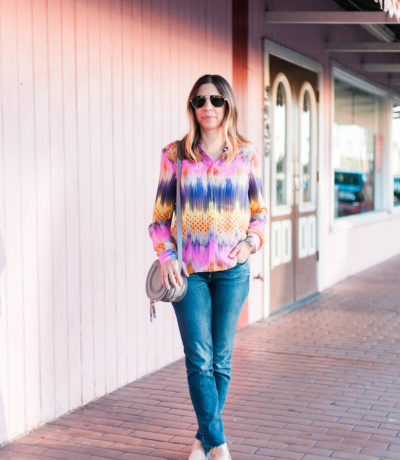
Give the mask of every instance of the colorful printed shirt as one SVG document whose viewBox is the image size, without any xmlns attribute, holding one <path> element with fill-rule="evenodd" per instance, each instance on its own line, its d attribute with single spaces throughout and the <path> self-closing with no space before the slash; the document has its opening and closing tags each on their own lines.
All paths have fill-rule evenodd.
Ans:
<svg viewBox="0 0 400 460">
<path fill-rule="evenodd" d="M 267 217 L 267 210 L 263 201 L 262 184 L 258 170 L 258 161 L 255 147 L 240 145 L 233 159 L 229 159 L 227 146 L 220 157 L 215 162 L 203 151 L 201 143 L 195 149 L 197 163 L 183 158 L 181 176 L 182 230 L 182 256 L 189 273 L 218 271 L 231 268 L 236 265 L 236 258 L 228 258 L 229 254 L 238 243 L 250 237 L 258 250 L 263 244 L 263 231 Z M 174 212 L 176 196 L 176 174 L 177 142 L 173 142 L 162 150 L 159 183 L 153 213 L 153 221 L 148 228 L 154 248 L 161 263 L 172 258 L 177 258 L 176 245 L 176 218 Z"/>
</svg>

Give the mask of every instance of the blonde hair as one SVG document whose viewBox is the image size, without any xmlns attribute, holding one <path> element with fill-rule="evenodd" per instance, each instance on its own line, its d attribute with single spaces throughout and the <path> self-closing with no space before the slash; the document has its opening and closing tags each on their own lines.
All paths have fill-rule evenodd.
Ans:
<svg viewBox="0 0 400 460">
<path fill-rule="evenodd" d="M 197 94 L 200 87 L 204 84 L 211 83 L 215 85 L 221 95 L 226 98 L 224 119 L 223 117 L 222 126 L 226 143 L 228 147 L 228 160 L 232 159 L 236 153 L 240 143 L 246 146 L 250 145 L 249 141 L 237 131 L 237 110 L 234 95 L 231 87 L 226 79 L 219 75 L 206 74 L 199 78 L 195 83 L 190 92 L 187 103 L 187 110 L 189 121 L 189 131 L 181 141 L 181 147 L 182 157 L 194 161 L 197 159 L 195 149 L 200 140 L 201 134 L 200 127 L 195 115 L 195 111 L 190 102 Z"/>
</svg>

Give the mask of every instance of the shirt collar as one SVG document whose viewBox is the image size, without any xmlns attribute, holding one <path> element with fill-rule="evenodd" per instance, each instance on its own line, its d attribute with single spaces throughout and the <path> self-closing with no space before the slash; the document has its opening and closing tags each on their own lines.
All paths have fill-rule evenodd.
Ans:
<svg viewBox="0 0 400 460">
<path fill-rule="evenodd" d="M 220 157 L 222 159 L 226 159 L 226 156 L 227 158 L 229 152 L 229 148 L 226 142 L 225 143 L 225 147 L 224 145 L 223 151 Z M 196 153 L 197 156 L 197 153 L 201 154 L 201 152 L 204 152 L 203 148 L 204 144 L 202 142 L 198 142 L 195 153 Z"/>
</svg>

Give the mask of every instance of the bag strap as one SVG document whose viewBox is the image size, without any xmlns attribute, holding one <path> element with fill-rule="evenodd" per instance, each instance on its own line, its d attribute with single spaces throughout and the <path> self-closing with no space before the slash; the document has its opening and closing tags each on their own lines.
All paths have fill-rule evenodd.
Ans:
<svg viewBox="0 0 400 460">
<path fill-rule="evenodd" d="M 180 191 L 181 187 L 181 167 L 180 144 L 180 140 L 177 143 L 177 178 L 176 201 L 176 207 L 177 229 L 177 251 L 178 259 L 179 271 L 181 274 L 182 268 L 182 229 L 181 206 L 181 195 Z"/>
</svg>

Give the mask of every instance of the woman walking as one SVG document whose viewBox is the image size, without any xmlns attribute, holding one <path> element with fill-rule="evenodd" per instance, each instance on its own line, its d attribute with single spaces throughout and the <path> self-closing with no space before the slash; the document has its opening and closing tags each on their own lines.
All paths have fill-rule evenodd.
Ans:
<svg viewBox="0 0 400 460">
<path fill-rule="evenodd" d="M 160 262 L 164 286 L 169 289 L 170 283 L 175 287 L 182 285 L 182 274 L 188 278 L 188 290 L 185 299 L 173 304 L 184 349 L 190 397 L 197 417 L 198 428 L 189 460 L 231 460 L 224 432 L 221 414 L 228 391 L 231 374 L 231 358 L 236 327 L 240 312 L 249 290 L 249 256 L 262 246 L 267 211 L 263 203 L 256 151 L 253 145 L 237 132 L 237 111 L 232 90 L 228 82 L 220 75 L 204 75 L 194 84 L 188 99 L 187 106 L 190 128 L 186 136 L 180 141 L 172 142 L 162 150 L 160 175 L 152 222 L 149 231 Z M 176 162 L 179 142 L 182 161 L 181 185 L 182 217 L 183 274 L 179 273 L 176 249 L 176 220 L 173 216 L 176 191 Z"/>
</svg>

